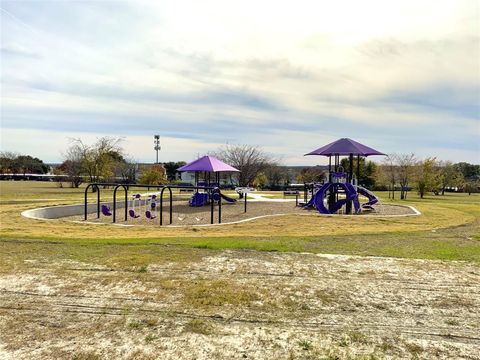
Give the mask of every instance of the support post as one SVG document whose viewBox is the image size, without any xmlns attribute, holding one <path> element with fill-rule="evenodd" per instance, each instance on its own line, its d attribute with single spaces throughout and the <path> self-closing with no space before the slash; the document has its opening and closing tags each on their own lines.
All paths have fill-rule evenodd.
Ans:
<svg viewBox="0 0 480 360">
<path fill-rule="evenodd" d="M 211 210 L 210 208 L 211 214 L 210 214 L 211 219 L 209 220 L 211 220 L 211 224 L 215 223 L 214 222 L 214 205 L 213 194 L 213 190 L 210 190 L 210 200 L 211 198 L 210 202 Z"/>
<path fill-rule="evenodd" d="M 219 193 L 220 197 L 219 195 L 218 210 L 218 223 L 221 224 L 222 220 L 221 222 L 222 216 L 222 197 L 220 193 L 220 189 L 219 188 Z"/>
<path fill-rule="evenodd" d="M 97 218 L 100 218 L 100 188 L 96 185 L 95 185 L 97 189 Z"/>
<path fill-rule="evenodd" d="M 349 154 L 349 170 L 347 180 L 347 182 L 352 183 L 353 177 L 353 164 L 354 156 L 353 154 Z M 352 212 L 352 202 L 351 200 L 346 203 L 346 212 L 347 214 L 351 214 Z"/>
</svg>

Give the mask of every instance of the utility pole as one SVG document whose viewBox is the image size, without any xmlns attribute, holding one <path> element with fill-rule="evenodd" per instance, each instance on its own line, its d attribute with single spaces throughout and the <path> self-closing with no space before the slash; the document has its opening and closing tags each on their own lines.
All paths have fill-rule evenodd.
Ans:
<svg viewBox="0 0 480 360">
<path fill-rule="evenodd" d="M 158 156 L 161 149 L 160 142 L 160 135 L 154 135 L 154 149 L 156 152 L 156 164 L 158 164 L 159 160 Z"/>
</svg>

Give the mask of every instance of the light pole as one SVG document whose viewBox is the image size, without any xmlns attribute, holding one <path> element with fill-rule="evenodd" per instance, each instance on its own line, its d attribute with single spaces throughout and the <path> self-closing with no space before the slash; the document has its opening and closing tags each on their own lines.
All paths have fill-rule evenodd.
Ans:
<svg viewBox="0 0 480 360">
<path fill-rule="evenodd" d="M 154 149 L 156 152 L 156 164 L 158 164 L 158 153 L 160 149 L 161 151 L 160 140 L 160 135 L 154 135 Z"/>
</svg>

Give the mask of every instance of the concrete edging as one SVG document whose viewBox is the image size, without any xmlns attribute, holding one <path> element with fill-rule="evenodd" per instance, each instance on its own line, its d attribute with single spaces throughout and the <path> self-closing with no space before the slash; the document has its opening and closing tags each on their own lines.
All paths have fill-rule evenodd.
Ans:
<svg viewBox="0 0 480 360">
<path fill-rule="evenodd" d="M 84 213 L 84 204 L 75 204 L 71 205 L 62 205 L 25 210 L 20 214 L 27 218 L 38 220 L 43 220 L 47 221 L 60 219 L 64 217 L 83 215 Z M 263 218 L 285 216 L 289 215 L 302 216 L 336 217 L 338 216 L 349 217 L 357 217 L 358 215 L 353 214 L 349 215 L 341 214 L 331 214 L 309 213 L 302 214 L 300 213 L 285 213 L 279 214 L 263 215 L 231 222 L 227 222 L 219 224 L 178 225 L 165 225 L 164 227 L 176 228 L 187 227 L 198 227 L 219 226 L 243 223 Z M 368 217 L 379 218 L 418 216 L 422 213 L 412 206 L 395 204 L 390 204 L 390 205 L 409 208 L 414 212 L 411 214 L 387 215 L 368 215 Z M 110 223 L 102 223 L 87 221 L 70 220 L 74 223 L 94 225 L 111 225 L 127 227 L 140 226 L 150 226 L 148 225 L 118 224 Z M 88 204 L 87 212 L 88 214 L 95 213 L 97 209 L 97 203 Z M 124 208 L 124 202 L 117 202 L 117 208 Z M 113 206 L 111 202 L 101 202 L 101 205 Z"/>
</svg>

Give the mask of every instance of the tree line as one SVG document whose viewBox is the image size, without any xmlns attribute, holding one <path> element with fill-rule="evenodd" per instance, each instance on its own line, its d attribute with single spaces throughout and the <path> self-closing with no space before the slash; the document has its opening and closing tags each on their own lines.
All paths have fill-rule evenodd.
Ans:
<svg viewBox="0 0 480 360">
<path fill-rule="evenodd" d="M 442 195 L 447 191 L 453 189 L 470 193 L 479 191 L 480 183 L 480 165 L 475 165 L 464 162 L 455 163 L 440 161 L 433 157 L 419 159 L 413 154 L 389 154 L 380 164 L 360 157 L 358 184 L 372 190 L 384 190 L 389 192 L 389 197 L 394 198 L 398 192 L 401 199 L 406 199 L 409 191 L 415 189 L 422 197 L 429 192 Z M 112 182 L 137 183 L 153 185 L 160 185 L 175 181 L 178 168 L 185 165 L 184 161 L 150 165 L 140 165 L 124 152 L 121 138 L 103 137 L 90 145 L 79 139 L 73 139 L 63 154 L 63 161 L 53 172 L 60 176 L 58 180 L 68 182 L 73 187 L 78 187 L 83 181 L 96 182 Z M 241 186 L 252 186 L 263 189 L 280 190 L 294 182 L 299 183 L 321 182 L 326 180 L 326 171 L 319 166 L 301 168 L 297 171 L 281 165 L 281 161 L 264 151 L 261 147 L 249 145 L 226 145 L 211 154 L 241 171 L 237 174 L 223 174 L 226 180 Z M 0 156 L 0 173 L 35 174 L 46 174 L 50 168 L 41 160 L 30 156 L 7 152 L 2 152 Z M 350 168 L 349 159 L 344 157 L 339 165 L 346 171 Z M 353 166 L 357 175 L 357 162 L 355 158 Z M 139 172 L 141 177 L 136 178 Z"/>
<path fill-rule="evenodd" d="M 389 191 L 389 197 L 395 198 L 395 191 L 400 192 L 400 199 L 406 199 L 409 190 L 415 189 L 422 199 L 428 191 L 438 195 L 444 195 L 445 191 L 461 191 L 470 193 L 479 191 L 480 187 L 480 165 L 475 165 L 464 162 L 454 163 L 447 161 L 438 160 L 434 157 L 430 157 L 423 159 L 419 159 L 413 154 L 392 154 L 387 156 L 379 167 L 376 177 L 376 186 Z"/>
<path fill-rule="evenodd" d="M 49 172 L 49 166 L 47 165 L 41 160 L 35 157 L 28 155 L 23 155 L 13 152 L 0 152 L 0 174 L 45 174 Z"/>
</svg>

